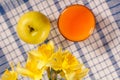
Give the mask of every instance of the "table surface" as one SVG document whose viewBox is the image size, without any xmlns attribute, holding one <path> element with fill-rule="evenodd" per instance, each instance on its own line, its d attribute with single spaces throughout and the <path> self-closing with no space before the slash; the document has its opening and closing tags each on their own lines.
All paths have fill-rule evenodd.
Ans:
<svg viewBox="0 0 120 80">
<path fill-rule="evenodd" d="M 49 36 L 45 42 L 44 43 L 48 42 L 50 40 L 54 41 L 56 47 L 60 46 L 64 49 L 67 49 L 71 51 L 80 61 L 80 62 L 85 64 L 85 67 L 89 68 L 90 70 L 89 74 L 83 79 L 86 80 L 120 80 L 120 0 L 4 0 L 0 1 L 0 76 L 4 71 L 5 69 L 10 68 L 10 62 L 15 62 L 13 63 L 17 64 L 17 62 L 22 62 L 20 63 L 24 64 L 27 56 L 26 54 L 29 50 L 34 49 L 40 45 L 33 45 L 27 44 L 19 39 L 16 33 L 16 25 L 21 15 L 25 13 L 26 12 L 33 10 L 35 11 L 39 11 L 43 13 L 50 19 L 51 25 L 51 30 Z M 96 27 L 92 35 L 87 39 L 83 41 L 79 42 L 72 42 L 68 40 L 65 39 L 59 32 L 57 23 L 60 12 L 66 7 L 73 4 L 80 4 L 84 5 L 90 9 L 91 9 L 95 16 L 96 20 Z M 19 77 L 19 80 L 29 80 L 29 79 L 21 77 Z M 46 76 L 42 79 L 46 80 Z"/>
</svg>

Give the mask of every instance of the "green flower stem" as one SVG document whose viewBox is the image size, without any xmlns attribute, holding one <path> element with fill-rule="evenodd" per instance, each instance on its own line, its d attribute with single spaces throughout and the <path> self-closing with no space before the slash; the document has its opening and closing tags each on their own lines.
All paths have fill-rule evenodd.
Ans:
<svg viewBox="0 0 120 80">
<path fill-rule="evenodd" d="M 62 78 L 58 78 L 58 74 L 62 73 L 61 72 L 61 69 L 60 71 L 56 71 L 53 69 L 49 67 L 47 70 L 47 75 L 49 79 L 50 80 L 65 80 Z"/>
<path fill-rule="evenodd" d="M 49 67 L 47 70 L 47 75 L 50 80 L 51 77 L 51 72 Z"/>
<path fill-rule="evenodd" d="M 49 80 L 57 80 L 57 74 L 51 67 L 51 79 Z"/>
<path fill-rule="evenodd" d="M 48 68 L 47 71 L 48 76 L 49 80 L 57 80 L 57 72 L 51 68 Z"/>
</svg>

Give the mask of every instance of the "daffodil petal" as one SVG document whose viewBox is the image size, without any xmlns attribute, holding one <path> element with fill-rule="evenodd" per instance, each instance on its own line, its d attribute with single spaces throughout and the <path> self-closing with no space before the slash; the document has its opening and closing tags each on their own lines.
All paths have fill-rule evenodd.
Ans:
<svg viewBox="0 0 120 80">
<path fill-rule="evenodd" d="M 39 70 L 39 74 L 38 72 L 36 73 L 30 71 L 30 70 L 23 68 L 18 67 L 17 70 L 18 73 L 24 76 L 27 76 L 35 80 L 40 80 L 42 77 L 42 73 L 44 72 L 40 71 Z"/>
<path fill-rule="evenodd" d="M 66 79 L 69 80 L 80 80 L 84 78 L 82 77 L 85 77 L 89 71 L 89 69 L 85 68 L 87 69 L 81 69 L 83 70 L 80 69 L 70 72 L 65 73 Z"/>
<path fill-rule="evenodd" d="M 6 70 L 2 76 L 2 78 L 1 76 L 2 80 L 16 80 L 17 78 L 17 73 L 13 71 L 10 71 Z"/>
<path fill-rule="evenodd" d="M 83 69 L 79 76 L 81 78 L 82 78 L 88 74 L 89 70 L 90 69 L 85 68 L 87 69 Z"/>
<path fill-rule="evenodd" d="M 54 45 L 53 41 L 49 41 L 47 45 L 50 46 L 51 50 L 53 50 L 54 53 Z"/>
<path fill-rule="evenodd" d="M 22 75 L 24 76 L 28 76 L 33 78 L 34 76 L 33 77 L 34 74 L 30 71 L 24 68 L 17 67 L 17 72 Z"/>
</svg>

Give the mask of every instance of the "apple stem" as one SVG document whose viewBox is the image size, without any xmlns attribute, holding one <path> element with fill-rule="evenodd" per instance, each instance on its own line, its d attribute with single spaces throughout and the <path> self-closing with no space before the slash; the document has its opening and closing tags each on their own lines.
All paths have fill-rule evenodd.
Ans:
<svg viewBox="0 0 120 80">
<path fill-rule="evenodd" d="M 34 31 L 34 27 L 33 29 L 29 24 L 28 26 L 30 30 L 30 32 L 33 32 Z"/>
</svg>

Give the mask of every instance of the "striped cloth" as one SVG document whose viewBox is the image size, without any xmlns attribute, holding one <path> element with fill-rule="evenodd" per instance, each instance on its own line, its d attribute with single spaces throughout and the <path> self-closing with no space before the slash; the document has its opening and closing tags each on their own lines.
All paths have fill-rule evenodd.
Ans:
<svg viewBox="0 0 120 80">
<path fill-rule="evenodd" d="M 39 11 L 43 13 L 50 19 L 51 25 L 51 29 L 50 34 L 45 43 L 49 41 L 50 40 L 54 41 L 56 47 L 60 46 L 71 51 L 81 62 L 85 64 L 85 67 L 88 67 L 90 70 L 89 74 L 83 79 L 86 80 L 120 80 L 120 0 L 1 0 L 0 3 L 0 76 L 5 70 L 6 68 L 10 69 L 10 63 L 13 62 L 16 64 L 19 62 L 23 65 L 24 65 L 27 57 L 26 53 L 30 50 L 33 49 L 40 45 L 33 45 L 27 44 L 19 39 L 16 33 L 16 25 L 21 15 L 25 13 L 26 12 L 33 10 L 35 11 Z M 72 42 L 68 40 L 67 40 L 59 33 L 57 22 L 59 15 L 63 9 L 67 6 L 71 5 L 74 4 L 81 4 L 86 6 L 90 9 L 92 10 L 95 15 L 96 21 L 96 27 L 92 35 L 87 39 L 83 41 L 79 42 Z M 20 76 L 18 80 L 29 80 L 28 78 L 24 78 Z M 44 75 L 43 80 L 47 80 L 47 79 Z"/>
</svg>

